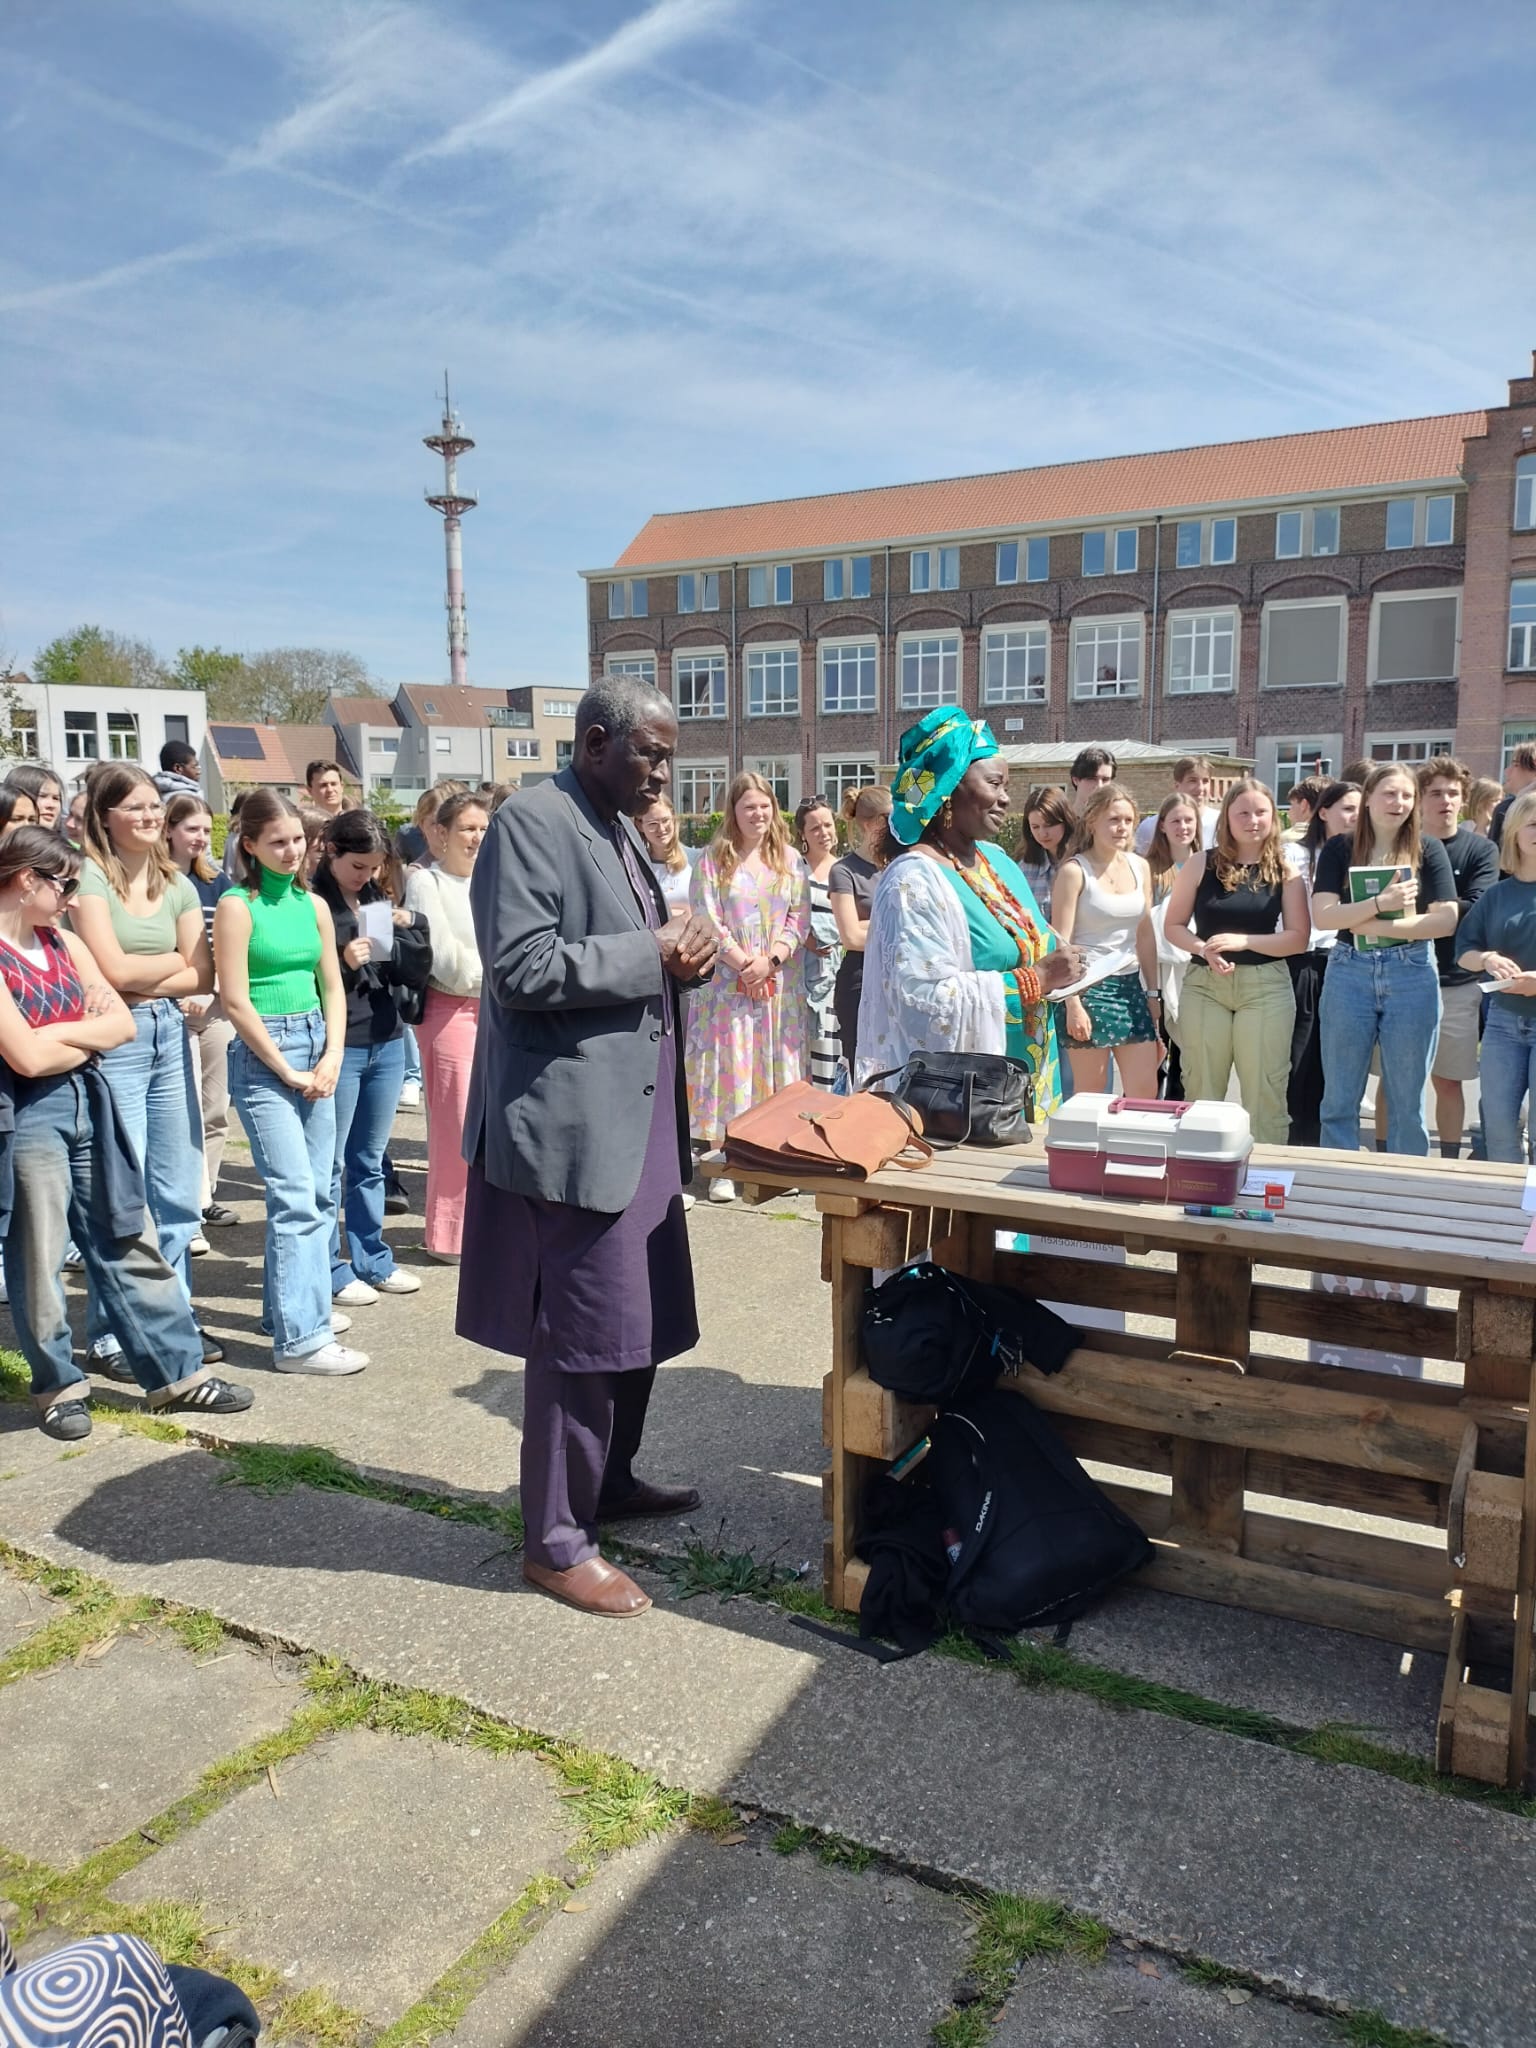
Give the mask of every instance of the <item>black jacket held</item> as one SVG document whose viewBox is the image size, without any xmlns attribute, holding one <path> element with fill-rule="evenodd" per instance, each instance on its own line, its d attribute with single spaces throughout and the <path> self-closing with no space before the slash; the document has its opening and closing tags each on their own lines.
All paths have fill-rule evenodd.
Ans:
<svg viewBox="0 0 1536 2048">
<path fill-rule="evenodd" d="M 343 961 L 341 969 L 347 1004 L 346 1046 L 363 1047 L 386 1043 L 399 1036 L 403 1027 L 398 1002 L 401 991 L 426 988 L 431 969 L 431 937 L 426 917 L 413 911 L 409 926 L 394 926 L 391 958 L 350 969 Z M 332 911 L 338 956 L 358 937 L 358 919 L 323 864 L 311 885 Z M 361 893 L 360 903 L 389 900 L 374 883 Z"/>
</svg>

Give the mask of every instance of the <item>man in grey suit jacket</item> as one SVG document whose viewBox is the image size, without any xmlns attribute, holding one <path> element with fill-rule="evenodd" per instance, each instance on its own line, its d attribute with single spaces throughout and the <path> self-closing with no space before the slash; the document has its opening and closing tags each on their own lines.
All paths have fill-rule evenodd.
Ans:
<svg viewBox="0 0 1536 2048">
<path fill-rule="evenodd" d="M 628 821 L 666 791 L 678 731 L 671 705 L 649 684 L 610 677 L 589 691 L 577 709 L 573 767 L 500 806 L 476 862 L 469 893 L 485 972 L 463 1145 L 469 1164 L 457 1329 L 474 1340 L 525 1359 L 522 1464 L 525 1580 L 587 1612 L 618 1618 L 645 1612 L 650 1598 L 597 1551 L 598 1521 L 687 1511 L 699 1503 L 692 1489 L 647 1486 L 632 1471 L 657 1366 L 698 1342 L 682 1187 L 692 1173 L 677 991 L 712 971 L 718 939 L 706 918 L 669 916 L 648 857 Z"/>
</svg>

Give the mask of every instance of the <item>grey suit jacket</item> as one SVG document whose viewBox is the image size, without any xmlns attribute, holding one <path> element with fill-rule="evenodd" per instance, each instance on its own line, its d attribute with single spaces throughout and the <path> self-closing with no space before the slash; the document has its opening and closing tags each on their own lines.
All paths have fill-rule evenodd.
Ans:
<svg viewBox="0 0 1536 2048">
<path fill-rule="evenodd" d="M 615 1213 L 627 1207 L 637 1187 L 652 1118 L 664 1015 L 676 1035 L 679 1019 L 675 981 L 665 972 L 655 937 L 645 924 L 615 844 L 569 767 L 549 781 L 507 798 L 493 819 L 473 869 L 470 898 L 483 969 L 482 993 L 463 1144 L 464 1153 L 499 1188 L 591 1210 Z M 683 1047 L 677 1042 L 675 1097 L 683 1183 L 691 1178 Z M 639 867 L 665 921 L 665 906 L 646 853 L 625 819 L 618 828 L 631 834 Z"/>
</svg>

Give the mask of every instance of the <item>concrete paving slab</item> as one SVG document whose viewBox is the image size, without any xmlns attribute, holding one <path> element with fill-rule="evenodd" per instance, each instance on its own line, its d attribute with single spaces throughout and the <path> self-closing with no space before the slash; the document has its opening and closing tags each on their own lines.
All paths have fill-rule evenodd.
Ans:
<svg viewBox="0 0 1536 2048">
<path fill-rule="evenodd" d="M 675 2048 L 679 2042 L 725 2048 L 919 2048 L 947 2007 L 969 1949 L 969 1916 L 954 1900 L 874 1869 L 860 1874 L 822 1867 L 811 1855 L 777 1856 L 760 1827 L 746 1844 L 723 1848 L 699 1835 L 674 1835 L 612 1860 L 578 1896 L 587 1911 L 555 1914 L 504 1974 L 482 1992 L 452 2037 L 456 2048 L 589 2048 L 589 2043 L 623 2043 L 625 2048 Z"/>
<path fill-rule="evenodd" d="M 61 1604 L 23 1580 L 0 1569 L 0 1657 L 21 1644 L 65 1610 Z"/>
<path fill-rule="evenodd" d="M 327 1649 L 372 1675 L 449 1690 L 521 1725 L 594 1742 L 693 1790 L 725 1792 L 954 1878 L 1062 1900 L 1162 1949 L 1207 1955 L 1328 2003 L 1369 2008 L 1491 2048 L 1529 2048 L 1536 1997 L 1536 1869 L 1529 1823 L 1358 1770 L 1328 1767 L 1151 1714 L 1107 1711 L 1073 1695 L 1028 1691 L 997 1674 L 930 1657 L 883 1668 L 796 1630 L 786 1616 L 750 1603 L 674 1602 L 655 1580 L 656 1612 L 621 1632 L 517 1591 L 509 1558 L 487 1560 L 486 1535 L 355 1497 L 295 1493 L 279 1503 L 215 1485 L 215 1460 L 142 1441 L 124 1452 L 134 1467 L 94 1486 L 77 1465 L 52 1466 L 0 1494 L 0 1516 L 13 1539 L 133 1585 L 209 1605 L 242 1625 Z"/>
<path fill-rule="evenodd" d="M 200 1773 L 217 1759 L 283 1725 L 301 1701 L 296 1677 L 240 1644 L 226 1653 L 201 1661 L 168 1639 L 124 1635 L 102 1657 L 21 1679 L 0 1692 L 0 1757 L 25 1760 L 24 1768 L 0 1770 L 0 1841 L 13 1851 L 57 1865 L 71 1865 L 150 1818 L 195 1786 Z"/>
<path fill-rule="evenodd" d="M 178 1897 L 203 1902 L 220 1925 L 219 1944 L 228 1952 L 269 1963 L 297 1988 L 321 1987 L 378 2023 L 388 2023 L 414 2002 L 539 1873 L 563 1874 L 574 1824 L 550 1770 L 531 1756 L 496 1757 L 429 1738 L 399 1739 L 360 1729 L 334 1735 L 280 1769 L 278 1798 L 264 1781 L 249 1788 L 215 1817 L 131 1872 L 112 1889 L 125 1904 Z"/>
<path fill-rule="evenodd" d="M 1192 1984 L 1172 1962 L 1131 1954 L 1117 1948 L 1098 1966 L 1061 1958 L 1026 1966 L 991 2037 L 997 2048 L 1337 2048 L 1339 2035 L 1327 2019 L 1259 1995 L 1232 2003 L 1222 1989 Z"/>
</svg>

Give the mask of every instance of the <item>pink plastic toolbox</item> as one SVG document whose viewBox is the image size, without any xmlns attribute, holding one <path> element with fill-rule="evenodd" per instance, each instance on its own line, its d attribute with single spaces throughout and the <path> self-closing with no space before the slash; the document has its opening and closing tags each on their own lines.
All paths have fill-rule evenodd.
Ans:
<svg viewBox="0 0 1536 2048">
<path fill-rule="evenodd" d="M 1245 1178 L 1252 1144 L 1249 1116 L 1240 1105 L 1224 1102 L 1142 1100 L 1098 1094 L 1077 1094 L 1049 1117 L 1046 1146 L 1050 1186 L 1064 1192 L 1144 1199 L 1167 1203 L 1233 1204 Z"/>
</svg>

